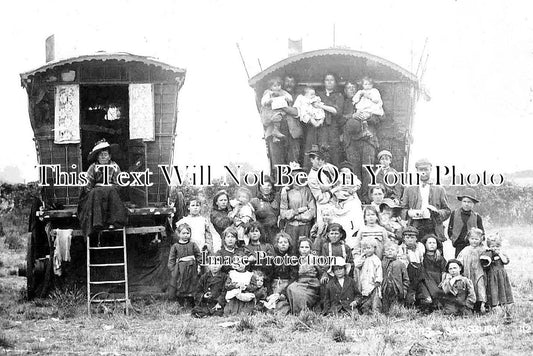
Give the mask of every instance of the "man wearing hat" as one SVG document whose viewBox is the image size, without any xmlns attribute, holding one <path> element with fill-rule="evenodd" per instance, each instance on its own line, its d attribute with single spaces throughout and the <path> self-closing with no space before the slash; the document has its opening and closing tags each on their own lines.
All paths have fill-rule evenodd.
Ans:
<svg viewBox="0 0 533 356">
<path fill-rule="evenodd" d="M 391 166 L 392 157 L 392 153 L 387 150 L 383 150 L 378 153 L 377 158 L 379 162 L 380 166 L 376 174 L 376 183 L 382 183 L 385 188 L 385 198 L 390 198 L 398 202 L 401 198 L 402 190 L 402 186 L 399 180 L 394 185 L 390 185 L 385 182 L 385 176 L 389 175 L 388 181 L 393 182 L 392 180 L 394 175 L 398 176 L 398 172 Z"/>
<path fill-rule="evenodd" d="M 447 199 L 446 193 L 443 187 L 434 185 L 430 180 L 432 165 L 430 161 L 426 159 L 420 159 L 415 164 L 417 174 L 420 179 L 420 184 L 406 187 L 403 193 L 401 201 L 401 206 L 408 222 L 408 225 L 415 227 L 419 230 L 418 238 L 421 239 L 427 234 L 432 233 L 436 235 L 440 242 L 446 241 L 443 222 L 449 218 L 451 211 Z"/>
<path fill-rule="evenodd" d="M 462 250 L 469 244 L 465 239 L 468 232 L 473 227 L 478 228 L 484 231 L 481 215 L 473 211 L 473 206 L 479 202 L 479 201 L 476 197 L 474 189 L 470 188 L 466 188 L 463 194 L 457 196 L 457 198 L 461 203 L 461 207 L 457 209 L 451 214 L 448 229 L 448 235 L 450 238 L 455 249 L 455 257 L 457 257 Z"/>
<path fill-rule="evenodd" d="M 280 211 L 280 218 L 286 220 L 284 231 L 290 235 L 293 241 L 298 241 L 299 236 L 309 236 L 312 226 L 313 221 L 316 216 L 316 207 L 315 200 L 311 191 L 307 185 L 293 184 L 283 187 L 281 192 Z M 290 162 L 291 174 L 296 175 L 305 171 L 295 162 Z"/>
</svg>

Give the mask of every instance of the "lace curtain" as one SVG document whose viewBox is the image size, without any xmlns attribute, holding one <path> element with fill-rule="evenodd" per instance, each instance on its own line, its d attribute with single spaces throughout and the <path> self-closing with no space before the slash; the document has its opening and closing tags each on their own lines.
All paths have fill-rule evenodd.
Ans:
<svg viewBox="0 0 533 356">
<path fill-rule="evenodd" d="M 155 141 L 155 126 L 154 103 L 154 98 L 152 84 L 129 84 L 129 111 L 130 121 L 129 125 L 130 135 L 130 139 L 143 139 L 143 141 Z"/>
<path fill-rule="evenodd" d="M 80 125 L 79 121 L 80 117 L 79 96 L 79 85 L 60 85 L 56 87 L 55 98 L 55 110 L 54 133 L 54 143 L 59 144 L 80 143 Z"/>
</svg>

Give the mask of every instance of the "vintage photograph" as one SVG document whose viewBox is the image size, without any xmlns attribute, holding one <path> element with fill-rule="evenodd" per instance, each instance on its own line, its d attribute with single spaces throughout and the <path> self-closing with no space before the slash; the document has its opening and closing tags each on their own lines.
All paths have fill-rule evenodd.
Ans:
<svg viewBox="0 0 533 356">
<path fill-rule="evenodd" d="M 152 355 L 530 355 L 533 348 L 533 164 L 530 147 L 533 111 L 533 6 L 528 2 L 443 0 L 365 1 L 153 1 L 127 0 L 81 2 L 24 0 L 1 5 L 0 35 L 3 113 L 0 120 L 0 354 Z"/>
</svg>

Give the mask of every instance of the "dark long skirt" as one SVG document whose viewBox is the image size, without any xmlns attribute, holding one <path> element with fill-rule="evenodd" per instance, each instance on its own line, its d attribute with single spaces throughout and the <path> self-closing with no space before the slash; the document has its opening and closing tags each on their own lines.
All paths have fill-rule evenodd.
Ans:
<svg viewBox="0 0 533 356">
<path fill-rule="evenodd" d="M 181 261 L 175 264 L 174 269 L 171 274 L 168 292 L 168 296 L 170 299 L 186 297 L 192 297 L 197 290 L 198 280 L 197 266 L 195 261 Z"/>
<path fill-rule="evenodd" d="M 110 225 L 117 227 L 121 227 L 127 224 L 127 211 L 117 191 L 116 187 L 112 186 L 96 186 L 88 193 L 80 198 L 78 205 L 78 217 L 80 221 L 81 228 L 85 236 L 97 230 L 106 228 Z"/>
</svg>

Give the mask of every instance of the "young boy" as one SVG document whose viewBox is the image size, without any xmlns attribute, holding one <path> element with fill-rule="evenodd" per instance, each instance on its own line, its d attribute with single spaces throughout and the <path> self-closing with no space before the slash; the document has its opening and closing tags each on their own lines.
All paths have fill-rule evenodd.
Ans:
<svg viewBox="0 0 533 356">
<path fill-rule="evenodd" d="M 400 246 L 400 260 L 406 265 L 410 283 L 406 298 L 406 304 L 413 306 L 417 300 L 417 296 L 419 289 L 419 284 L 422 283 L 423 275 L 422 271 L 423 257 L 425 252 L 425 248 L 423 244 L 417 241 L 418 237 L 418 229 L 408 226 L 402 230 L 401 234 L 403 242 Z"/>
<path fill-rule="evenodd" d="M 381 150 L 377 156 L 380 166 L 376 174 L 376 183 L 381 184 L 385 187 L 384 197 L 392 199 L 398 204 L 401 198 L 402 191 L 402 187 L 398 179 L 395 185 L 390 185 L 385 182 L 385 176 L 389 175 L 388 176 L 388 182 L 391 183 L 394 181 L 394 176 L 398 173 L 395 169 L 391 167 L 392 155 L 390 151 L 386 150 Z"/>
<path fill-rule="evenodd" d="M 213 241 L 209 226 L 208 220 L 200 214 L 201 212 L 201 203 L 199 199 L 194 198 L 189 201 L 188 206 L 189 214 L 177 222 L 176 227 L 184 223 L 188 224 L 191 228 L 191 241 L 197 244 L 201 251 L 206 250 L 206 249 L 211 253 L 213 253 Z"/>
<path fill-rule="evenodd" d="M 382 305 L 382 311 L 387 314 L 393 304 L 403 304 L 406 297 L 409 286 L 409 278 L 405 264 L 397 259 L 399 246 L 392 242 L 386 242 L 384 250 L 384 257 L 382 261 L 383 271 Z"/>
<path fill-rule="evenodd" d="M 225 300 L 223 291 L 226 279 L 226 274 L 221 271 L 222 264 L 208 264 L 208 272 L 202 275 L 199 280 L 197 291 L 195 297 L 195 306 L 200 308 L 205 315 L 213 315 L 222 316 L 223 312 L 223 308 L 225 304 Z M 197 311 L 197 315 L 201 312 Z"/>
<path fill-rule="evenodd" d="M 362 298 L 358 305 L 361 312 L 366 314 L 379 312 L 381 308 L 381 285 L 383 281 L 383 273 L 381 261 L 376 255 L 377 241 L 373 239 L 365 239 L 362 243 L 362 250 L 363 254 L 358 258 L 354 266 L 359 269 L 359 278 L 361 289 Z"/>
<path fill-rule="evenodd" d="M 361 294 L 358 289 L 357 284 L 354 279 L 348 276 L 351 266 L 343 257 L 337 257 L 334 265 L 332 265 L 332 269 L 334 277 L 330 279 L 326 287 L 324 303 L 324 314 L 351 314 L 356 307 Z"/>
<path fill-rule="evenodd" d="M 482 220 L 480 215 L 473 211 L 474 206 L 479 202 L 475 195 L 475 191 L 471 188 L 467 188 L 464 194 L 456 196 L 461 203 L 461 207 L 457 209 L 451 214 L 448 227 L 448 235 L 450 238 L 455 249 L 455 257 L 457 257 L 464 248 L 469 245 L 465 238 L 468 232 L 473 227 L 478 228 L 484 231 Z"/>
</svg>

